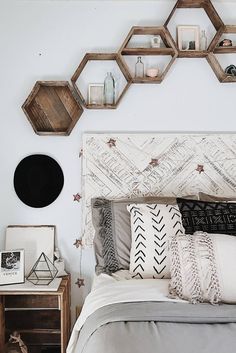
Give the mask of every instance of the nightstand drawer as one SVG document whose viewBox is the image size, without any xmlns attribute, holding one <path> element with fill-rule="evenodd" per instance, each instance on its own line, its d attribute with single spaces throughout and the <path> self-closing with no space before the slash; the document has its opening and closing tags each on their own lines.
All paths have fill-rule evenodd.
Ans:
<svg viewBox="0 0 236 353">
<path fill-rule="evenodd" d="M 57 295 L 9 295 L 5 297 L 5 308 L 55 308 L 59 309 L 59 299 Z"/>
</svg>

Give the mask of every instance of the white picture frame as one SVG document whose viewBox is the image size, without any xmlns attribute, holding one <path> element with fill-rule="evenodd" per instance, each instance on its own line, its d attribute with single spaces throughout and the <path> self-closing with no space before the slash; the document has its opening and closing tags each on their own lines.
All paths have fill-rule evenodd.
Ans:
<svg viewBox="0 0 236 353">
<path fill-rule="evenodd" d="M 104 103 L 104 84 L 102 83 L 92 83 L 88 85 L 88 104 L 91 105 L 103 105 Z"/>
<path fill-rule="evenodd" d="M 4 285 L 8 285 L 24 283 L 25 281 L 24 251 L 25 250 L 22 249 L 18 250 L 14 250 L 0 251 L 0 286 Z"/>
<path fill-rule="evenodd" d="M 27 276 L 35 263 L 43 251 L 53 264 L 54 260 L 54 253 L 55 231 L 55 226 L 51 225 L 26 225 L 28 226 L 20 225 L 11 225 L 7 227 L 6 232 L 5 250 L 17 249 L 18 248 L 24 249 L 25 253 L 25 275 Z"/>
<path fill-rule="evenodd" d="M 197 25 L 180 25 L 178 26 L 177 27 L 177 37 L 178 49 L 181 51 L 196 51 L 200 50 L 200 27 Z"/>
</svg>

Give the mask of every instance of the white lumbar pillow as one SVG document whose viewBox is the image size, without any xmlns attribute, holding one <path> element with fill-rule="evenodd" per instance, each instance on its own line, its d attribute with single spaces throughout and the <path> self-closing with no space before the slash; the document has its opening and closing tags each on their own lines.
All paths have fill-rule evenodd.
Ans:
<svg viewBox="0 0 236 353">
<path fill-rule="evenodd" d="M 230 303 L 236 303 L 236 280 L 233 278 L 236 270 L 236 237 L 231 235 L 219 234 L 210 234 L 202 232 L 196 232 L 192 235 L 187 235 L 178 237 L 174 237 L 170 245 L 171 259 L 171 271 L 170 294 L 188 300 L 193 303 L 202 302 L 209 302 L 213 304 L 221 302 Z"/>
</svg>

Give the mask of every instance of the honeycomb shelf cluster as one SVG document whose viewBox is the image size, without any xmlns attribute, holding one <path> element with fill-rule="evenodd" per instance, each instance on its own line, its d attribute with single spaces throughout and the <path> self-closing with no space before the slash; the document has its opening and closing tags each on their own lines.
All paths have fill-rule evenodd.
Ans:
<svg viewBox="0 0 236 353">
<path fill-rule="evenodd" d="M 83 106 L 88 109 L 115 109 L 118 105 L 131 84 L 160 84 L 164 79 L 177 58 L 206 58 L 218 79 L 221 83 L 236 82 L 236 76 L 226 74 L 218 59 L 218 55 L 236 53 L 236 46 L 226 47 L 219 47 L 219 41 L 224 35 L 231 34 L 236 34 L 236 25 L 225 25 L 210 0 L 178 0 L 175 5 L 163 26 L 151 27 L 132 27 L 126 38 L 117 53 L 86 53 L 71 79 L 73 87 L 66 81 L 37 81 L 31 92 L 22 107 L 35 132 L 40 135 L 69 135 L 76 123 L 79 119 L 83 112 Z M 173 38 L 169 30 L 169 25 L 171 20 L 175 14 L 176 10 L 181 9 L 201 8 L 204 11 L 215 29 L 216 33 L 206 50 L 179 50 L 177 43 Z M 100 61 L 113 61 L 119 71 L 119 74 L 125 83 L 120 91 L 115 104 L 105 105 L 99 105 L 89 104 L 85 95 L 78 82 L 87 65 Z M 137 56 L 165 57 L 167 62 L 162 71 L 155 77 L 149 77 L 137 78 L 132 72 L 125 58 L 137 58 Z M 160 36 L 162 43 L 161 47 L 148 48 L 144 47 L 133 47 L 129 45 L 133 36 Z"/>
</svg>

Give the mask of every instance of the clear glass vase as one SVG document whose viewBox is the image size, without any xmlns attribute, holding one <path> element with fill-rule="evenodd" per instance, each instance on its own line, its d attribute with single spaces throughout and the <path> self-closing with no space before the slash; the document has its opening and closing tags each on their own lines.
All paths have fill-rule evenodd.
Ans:
<svg viewBox="0 0 236 353">
<path fill-rule="evenodd" d="M 108 72 L 104 81 L 104 104 L 108 105 L 112 105 L 115 104 L 115 81 L 113 76 L 111 72 Z"/>
<path fill-rule="evenodd" d="M 207 39 L 206 35 L 205 30 L 203 30 L 201 31 L 200 44 L 200 50 L 204 51 L 207 50 Z"/>
<path fill-rule="evenodd" d="M 135 65 L 135 77 L 138 78 L 143 78 L 144 76 L 144 65 L 142 61 L 140 55 L 137 59 L 137 61 Z"/>
</svg>

